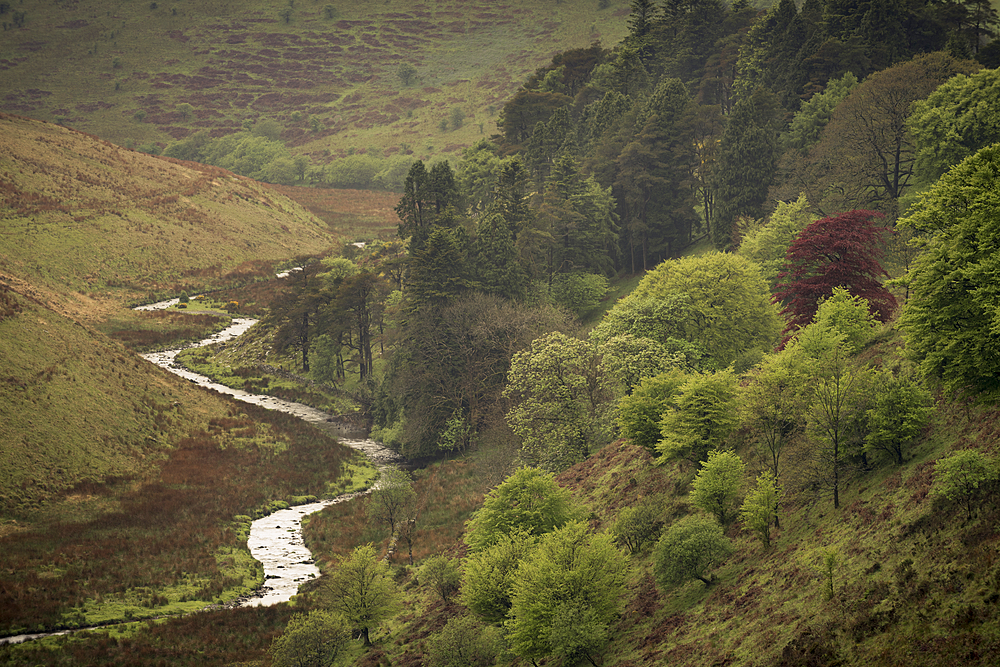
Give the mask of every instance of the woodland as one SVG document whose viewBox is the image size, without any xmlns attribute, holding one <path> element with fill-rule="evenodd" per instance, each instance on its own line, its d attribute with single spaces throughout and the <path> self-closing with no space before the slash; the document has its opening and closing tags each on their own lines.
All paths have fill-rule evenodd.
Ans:
<svg viewBox="0 0 1000 667">
<path fill-rule="evenodd" d="M 116 624 L 0 649 L 9 664 L 429 665 L 994 665 L 1000 652 L 1000 290 L 996 287 L 1000 244 L 1000 15 L 988 1 L 782 0 L 769 6 L 719 0 L 587 2 L 624 25 L 615 44 L 587 40 L 555 53 L 494 106 L 495 133 L 470 133 L 460 150 L 406 154 L 349 183 L 328 174 L 370 158 L 301 151 L 275 121 L 259 120 L 234 133 L 191 129 L 154 150 L 134 151 L 48 123 L 2 114 L 11 157 L 0 160 L 5 259 L 0 261 L 4 471 L 0 484 L 0 628 L 3 634 Z M 183 352 L 182 363 L 231 386 L 302 401 L 358 425 L 417 465 L 413 474 L 388 470 L 370 494 L 314 515 L 303 532 L 323 575 L 278 608 L 215 609 L 262 583 L 244 548 L 249 520 L 274 508 L 372 485 L 366 465 L 325 433 L 266 410 L 231 404 L 143 368 L 134 354 L 210 331 L 235 312 L 261 319 L 239 342 Z M 129 314 L 124 304 L 180 295 L 180 307 L 156 316 Z M 441 131 L 462 126 L 468 108 L 447 115 Z M 58 418 L 76 424 L 61 439 L 46 428 Z M 363 194 L 326 188 L 347 184 L 389 191 Z M 88 247 L 87 238 L 114 238 L 111 251 Z M 399 68 L 400 84 L 420 73 Z M 39 145 L 56 158 L 31 157 Z"/>
</svg>

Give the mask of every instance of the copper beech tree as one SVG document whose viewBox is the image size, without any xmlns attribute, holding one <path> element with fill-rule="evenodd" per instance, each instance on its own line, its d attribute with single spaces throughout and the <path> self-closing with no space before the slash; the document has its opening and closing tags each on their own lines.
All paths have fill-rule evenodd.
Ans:
<svg viewBox="0 0 1000 667">
<path fill-rule="evenodd" d="M 884 240 L 892 231 L 876 223 L 884 214 L 868 210 L 854 210 L 839 215 L 821 219 L 807 226 L 796 238 L 787 251 L 783 268 L 778 275 L 774 301 L 782 306 L 782 314 L 786 320 L 782 345 L 797 331 L 813 321 L 820 302 L 833 294 L 834 288 L 843 287 L 852 295 L 866 299 L 873 317 L 882 322 L 886 322 L 896 308 L 896 300 L 883 284 L 881 279 L 889 276 L 880 263 Z"/>
</svg>

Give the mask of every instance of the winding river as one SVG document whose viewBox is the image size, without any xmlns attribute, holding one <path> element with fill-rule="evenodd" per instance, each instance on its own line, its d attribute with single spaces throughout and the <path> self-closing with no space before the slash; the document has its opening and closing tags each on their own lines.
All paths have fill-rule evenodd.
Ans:
<svg viewBox="0 0 1000 667">
<path fill-rule="evenodd" d="M 319 571 L 303 541 L 301 527 L 303 518 L 329 505 L 349 500 L 360 494 L 353 493 L 277 511 L 252 523 L 248 541 L 249 552 L 263 565 L 265 582 L 255 595 L 239 600 L 236 606 L 267 606 L 287 601 L 296 594 L 300 584 L 319 575 Z M 213 382 L 207 377 L 190 371 L 177 364 L 176 357 L 183 349 L 232 341 L 258 322 L 254 319 L 236 318 L 223 330 L 201 341 L 181 348 L 145 354 L 143 358 L 205 388 L 228 395 L 237 400 L 288 413 L 307 421 L 335 437 L 343 444 L 363 453 L 380 469 L 403 464 L 404 458 L 372 440 L 363 438 L 357 430 L 333 421 L 329 414 L 309 406 L 265 395 L 253 394 Z M 0 644 L 21 642 L 41 637 L 65 634 L 69 631 L 0 638 Z M 137 311 L 167 308 L 177 303 L 177 298 L 167 301 L 138 307 Z"/>
<path fill-rule="evenodd" d="M 302 538 L 301 526 L 302 518 L 329 505 L 351 499 L 358 494 L 346 494 L 339 497 L 277 511 L 253 522 L 248 540 L 249 551 L 263 566 L 265 582 L 258 595 L 242 601 L 245 606 L 269 605 L 285 602 L 295 595 L 300 584 L 320 574 Z M 404 460 L 394 452 L 371 440 L 356 437 L 358 433 L 333 421 L 328 413 L 309 406 L 264 395 L 250 393 L 213 382 L 208 378 L 177 365 L 176 356 L 182 349 L 232 341 L 255 325 L 257 320 L 237 317 L 228 327 L 208 338 L 183 348 L 145 354 L 143 358 L 201 386 L 230 396 L 237 400 L 284 412 L 299 417 L 336 437 L 341 443 L 365 454 L 378 468 L 401 464 Z M 143 307 L 149 309 L 168 307 L 177 301 L 169 301 Z"/>
</svg>

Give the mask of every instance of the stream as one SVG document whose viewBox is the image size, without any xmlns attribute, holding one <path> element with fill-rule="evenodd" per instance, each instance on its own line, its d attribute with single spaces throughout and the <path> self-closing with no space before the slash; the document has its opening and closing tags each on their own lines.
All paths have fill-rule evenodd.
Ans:
<svg viewBox="0 0 1000 667">
<path fill-rule="evenodd" d="M 288 601 L 296 594 L 301 583 L 317 577 L 320 573 L 303 541 L 301 526 L 303 518 L 330 505 L 349 500 L 361 494 L 352 493 L 320 501 L 277 511 L 252 523 L 248 543 L 251 555 L 262 564 L 265 582 L 254 594 L 227 606 L 267 606 Z M 362 453 L 379 469 L 404 464 L 405 460 L 393 451 L 363 436 L 357 429 L 335 422 L 328 413 L 305 405 L 265 395 L 253 394 L 213 382 L 209 378 L 180 367 L 176 361 L 177 354 L 184 349 L 231 341 L 249 330 L 258 320 L 247 318 L 235 318 L 230 326 L 203 340 L 177 349 L 143 354 L 143 358 L 202 387 L 228 395 L 238 400 L 294 415 L 316 426 L 342 443 Z M 1 637 L 0 644 L 13 644 L 42 637 L 65 634 L 69 631 Z M 177 303 L 177 298 L 168 301 L 137 307 L 136 310 L 153 310 L 166 308 Z"/>
</svg>

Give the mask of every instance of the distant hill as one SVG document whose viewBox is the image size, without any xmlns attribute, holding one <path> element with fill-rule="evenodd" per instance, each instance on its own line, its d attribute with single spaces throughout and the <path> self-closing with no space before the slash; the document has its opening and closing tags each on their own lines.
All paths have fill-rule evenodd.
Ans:
<svg viewBox="0 0 1000 667">
<path fill-rule="evenodd" d="M 0 49 L 0 110 L 76 127 L 121 145 L 165 144 L 203 129 L 213 137 L 231 133 L 264 119 L 280 124 L 282 140 L 315 163 L 352 152 L 412 153 L 416 157 L 452 154 L 495 130 L 496 114 L 529 73 L 549 63 L 553 54 L 599 41 L 610 48 L 627 32 L 628 1 L 613 0 L 602 10 L 597 2 L 442 0 L 423 2 L 388 0 L 374 4 L 303 0 L 296 2 L 209 0 L 197 3 L 96 1 L 84 3 L 39 0 L 12 8 L 24 13 L 19 26 L 12 25 L 13 10 L 4 15 L 4 44 Z M 461 127 L 440 128 L 457 108 L 463 117 Z"/>
<path fill-rule="evenodd" d="M 331 247 L 336 239 L 329 226 L 286 197 L 262 185 L 217 168 L 163 159 L 124 149 L 94 137 L 52 124 L 0 113 L 0 279 L 28 283 L 45 300 L 54 295 L 76 314 L 91 314 L 95 302 L 113 292 L 134 298 L 149 293 L 177 292 L 269 273 L 273 264 L 301 255 L 319 253 Z"/>
</svg>

